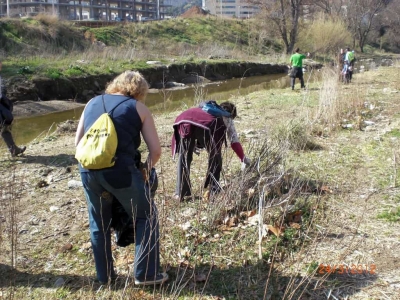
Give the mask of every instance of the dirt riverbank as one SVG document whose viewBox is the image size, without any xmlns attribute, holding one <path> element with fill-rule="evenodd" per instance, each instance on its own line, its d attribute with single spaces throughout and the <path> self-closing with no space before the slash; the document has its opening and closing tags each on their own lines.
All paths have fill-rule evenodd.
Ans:
<svg viewBox="0 0 400 300">
<path fill-rule="evenodd" d="M 14 108 L 13 113 L 16 118 L 36 116 L 39 115 L 44 115 L 50 113 L 61 111 L 68 110 L 83 106 L 86 104 L 65 100 L 60 100 L 38 101 L 33 101 L 30 100 L 26 101 L 19 101 L 14 104 Z"/>
</svg>

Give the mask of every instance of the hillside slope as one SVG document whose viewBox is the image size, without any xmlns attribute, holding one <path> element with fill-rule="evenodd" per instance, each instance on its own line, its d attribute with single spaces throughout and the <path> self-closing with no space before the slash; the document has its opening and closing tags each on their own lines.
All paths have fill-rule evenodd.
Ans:
<svg viewBox="0 0 400 300">
<path fill-rule="evenodd" d="M 249 51 L 258 39 L 258 35 L 264 31 L 258 22 L 254 20 L 223 20 L 213 17 L 206 17 L 198 14 L 196 18 L 178 18 L 160 21 L 141 23 L 104 23 L 107 27 L 91 28 L 89 22 L 83 22 L 84 26 L 80 26 L 81 22 L 74 22 L 60 21 L 50 16 L 40 15 L 34 18 L 20 19 L 0 19 L 0 45 L 3 50 L 3 55 L 11 57 L 20 54 L 36 55 L 67 54 L 62 51 L 82 52 L 95 42 L 102 43 L 106 46 L 125 47 L 148 47 L 158 45 L 156 50 L 165 49 L 161 53 L 168 54 L 174 57 L 177 53 L 167 51 L 179 44 L 193 46 L 208 43 L 231 49 L 235 47 L 239 49 Z M 261 44 L 251 51 L 255 53 L 265 53 L 272 44 L 271 40 L 262 39 Z M 91 24 L 101 24 L 99 21 Z"/>
</svg>

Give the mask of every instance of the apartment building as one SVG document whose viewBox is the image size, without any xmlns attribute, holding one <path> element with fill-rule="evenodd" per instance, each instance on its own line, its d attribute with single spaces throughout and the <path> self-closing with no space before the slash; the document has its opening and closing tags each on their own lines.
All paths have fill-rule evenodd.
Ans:
<svg viewBox="0 0 400 300">
<path fill-rule="evenodd" d="M 210 11 L 211 14 L 216 15 L 223 17 L 238 18 L 243 19 L 252 17 L 259 12 L 259 8 L 246 2 L 241 0 L 203 0 L 203 9 Z"/>
<path fill-rule="evenodd" d="M 164 5 L 164 0 L 73 0 L 0 0 L 0 14 L 3 16 L 20 17 L 36 15 L 40 13 L 58 15 L 59 19 L 74 20 L 85 20 L 124 21 L 138 21 L 164 19 L 166 8 L 171 5 Z M 9 12 L 6 11 L 8 6 Z"/>
</svg>

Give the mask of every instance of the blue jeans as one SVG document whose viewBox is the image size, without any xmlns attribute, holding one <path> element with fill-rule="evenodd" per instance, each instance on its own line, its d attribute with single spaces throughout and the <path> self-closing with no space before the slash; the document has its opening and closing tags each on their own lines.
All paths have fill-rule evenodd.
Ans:
<svg viewBox="0 0 400 300">
<path fill-rule="evenodd" d="M 115 277 L 111 249 L 111 240 L 110 225 L 112 217 L 112 202 L 115 197 L 121 204 L 129 215 L 133 218 L 135 226 L 135 251 L 134 274 L 137 279 L 144 280 L 148 278 L 154 278 L 159 271 L 160 260 L 159 257 L 159 230 L 157 213 L 157 209 L 150 197 L 150 192 L 144 181 L 141 172 L 133 166 L 123 170 L 109 169 L 85 172 L 81 172 L 81 176 L 88 207 L 90 232 L 92 246 L 97 274 L 97 279 L 102 282 L 108 282 L 109 278 Z"/>
</svg>

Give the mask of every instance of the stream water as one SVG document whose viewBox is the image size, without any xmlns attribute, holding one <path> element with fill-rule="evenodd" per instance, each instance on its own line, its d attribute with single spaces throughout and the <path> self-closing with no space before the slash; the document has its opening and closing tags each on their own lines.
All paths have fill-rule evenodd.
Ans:
<svg viewBox="0 0 400 300">
<path fill-rule="evenodd" d="M 191 85 L 181 89 L 151 90 L 146 99 L 146 104 L 154 114 L 170 111 L 182 111 L 187 108 L 196 105 L 197 99 L 212 99 L 218 101 L 224 101 L 234 96 L 246 95 L 252 92 L 266 89 L 287 88 L 290 86 L 290 78 L 285 74 L 277 74 L 275 75 L 258 76 L 215 82 L 203 86 L 201 85 Z M 37 138 L 42 137 L 56 129 L 56 124 L 70 119 L 75 120 L 79 119 L 84 107 L 33 117 L 18 118 L 13 126 L 13 135 L 17 144 L 26 144 Z M 378 59 L 357 60 L 355 67 L 355 72 L 362 72 L 376 68 L 382 65 L 388 66 L 393 64 L 393 60 L 389 58 L 385 59 Z M 306 72 L 304 80 L 316 80 L 317 76 L 310 76 Z M 296 88 L 299 88 L 299 83 L 296 79 Z M 319 73 L 317 71 L 311 74 L 314 75 Z"/>
<path fill-rule="evenodd" d="M 196 99 L 212 99 L 218 101 L 224 101 L 235 95 L 245 95 L 255 91 L 274 88 L 284 88 L 289 86 L 289 77 L 285 74 L 280 74 L 276 75 L 258 76 L 239 79 L 234 79 L 203 85 L 191 85 L 184 88 L 160 90 L 151 90 L 148 95 L 145 103 L 154 114 L 162 113 L 168 111 L 181 111 L 196 104 Z M 83 106 L 75 109 L 31 117 L 17 118 L 13 127 L 12 132 L 17 144 L 26 144 L 37 138 L 42 138 L 56 129 L 56 124 L 68 120 L 78 120 L 83 110 Z"/>
</svg>

